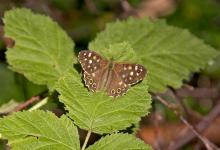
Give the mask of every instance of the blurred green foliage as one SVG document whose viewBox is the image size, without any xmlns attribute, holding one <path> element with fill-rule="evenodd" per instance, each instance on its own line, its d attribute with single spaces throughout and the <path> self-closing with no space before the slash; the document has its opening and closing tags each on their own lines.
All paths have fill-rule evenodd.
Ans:
<svg viewBox="0 0 220 150">
<path fill-rule="evenodd" d="M 167 19 L 168 23 L 177 26 L 188 29 L 193 33 L 202 39 L 207 43 L 218 49 L 220 49 L 220 1 L 214 0 L 182 0 L 178 3 L 176 12 L 175 13 L 167 17 Z M 215 63 L 211 61 L 210 66 L 203 72 L 209 76 L 220 79 L 220 57 L 218 57 Z"/>
<path fill-rule="evenodd" d="M 204 101 L 202 102 L 197 100 L 191 97 L 186 97 L 188 98 L 185 98 L 183 102 L 184 102 L 184 104 L 188 106 L 191 110 L 195 110 L 202 115 L 204 115 L 208 114 L 208 112 L 212 109 L 212 105 L 211 101 L 207 100 L 206 101 L 205 103 Z"/>
<path fill-rule="evenodd" d="M 26 79 L 21 75 L 14 72 L 8 69 L 6 64 L 0 63 L 0 105 L 6 103 L 11 100 L 17 101 L 19 102 L 24 101 L 30 98 L 35 95 L 37 95 L 46 90 L 47 89 L 43 86 L 39 86 L 32 83 Z"/>
<path fill-rule="evenodd" d="M 214 0 L 202 0 L 204 1 L 198 0 L 182 0 L 177 7 L 177 9 L 175 13 L 167 18 L 168 22 L 173 25 L 189 29 L 192 32 L 198 36 L 203 39 L 208 43 L 212 45 L 217 48 L 220 48 L 220 2 L 218 2 Z"/>
</svg>

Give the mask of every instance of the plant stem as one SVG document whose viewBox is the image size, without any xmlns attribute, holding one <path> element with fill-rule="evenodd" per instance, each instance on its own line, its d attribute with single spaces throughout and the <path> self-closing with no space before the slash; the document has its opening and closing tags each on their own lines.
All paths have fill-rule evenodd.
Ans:
<svg viewBox="0 0 220 150">
<path fill-rule="evenodd" d="M 41 107 L 47 103 L 48 101 L 48 97 L 45 97 L 45 98 L 35 105 L 28 110 L 28 111 L 32 111 L 37 109 Z"/>
<path fill-rule="evenodd" d="M 85 150 L 87 144 L 92 132 L 89 130 L 87 134 L 84 142 L 81 150 Z"/>
</svg>

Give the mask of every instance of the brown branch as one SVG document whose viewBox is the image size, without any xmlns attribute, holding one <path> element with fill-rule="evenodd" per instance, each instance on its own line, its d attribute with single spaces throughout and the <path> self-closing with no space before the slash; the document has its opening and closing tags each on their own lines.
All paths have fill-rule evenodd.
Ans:
<svg viewBox="0 0 220 150">
<path fill-rule="evenodd" d="M 193 127 L 193 126 L 189 124 L 187 120 L 181 115 L 180 114 L 175 107 L 171 106 L 173 105 L 169 103 L 161 97 L 159 96 L 154 97 L 162 103 L 169 108 L 174 111 L 175 114 L 179 116 L 181 121 L 189 127 L 188 130 L 184 131 L 184 134 L 181 134 L 180 138 L 172 142 L 168 148 L 170 150 L 174 150 L 179 149 L 183 146 L 189 142 L 194 138 L 197 136 L 204 144 L 207 148 L 207 149 L 212 150 L 209 148 L 216 148 L 216 146 L 206 139 L 201 135 L 198 133 L 201 132 L 208 127 L 208 126 L 218 115 L 216 114 L 220 114 L 220 101 L 217 106 L 213 109 L 214 110 L 210 112 L 208 116 L 204 117 L 202 121 L 194 128 Z M 187 139 L 189 140 L 186 140 Z"/>
<path fill-rule="evenodd" d="M 7 48 L 10 48 L 14 46 L 15 45 L 15 41 L 12 39 L 4 36 L 4 28 L 1 24 L 0 26 L 0 40 L 2 40 Z"/>
<path fill-rule="evenodd" d="M 15 111 L 19 111 L 24 109 L 35 102 L 37 102 L 41 99 L 40 98 L 39 96 L 35 96 L 33 97 L 32 97 L 23 103 L 17 106 L 14 110 Z"/>
<path fill-rule="evenodd" d="M 196 130 L 200 133 L 206 129 L 211 123 L 211 122 L 215 120 L 216 118 L 220 113 L 220 100 L 217 105 L 213 108 L 211 112 L 200 121 L 195 127 Z M 195 138 L 197 135 L 194 134 L 191 129 L 189 129 L 185 132 L 186 133 L 182 135 L 173 141 L 172 143 L 176 143 L 174 144 L 169 144 L 171 145 L 167 148 L 170 150 L 175 150 L 179 149 L 186 144 Z"/>
<path fill-rule="evenodd" d="M 155 125 L 153 124 L 146 124 L 141 127 L 137 134 L 138 137 L 147 143 L 153 146 L 155 146 L 155 141 L 158 141 L 158 138 L 162 139 L 159 141 L 162 149 L 166 149 L 169 145 L 172 142 L 182 134 L 184 134 L 186 133 L 182 131 L 185 131 L 189 129 L 182 121 L 180 122 L 171 122 L 161 121 L 159 125 L 159 127 L 155 127 Z M 220 133 L 219 135 L 220 127 L 219 125 L 220 121 L 220 116 L 219 116 L 210 124 L 208 128 L 201 133 L 202 136 L 206 138 L 213 143 L 218 144 L 220 144 Z M 204 146 L 204 144 L 199 140 L 197 141 L 193 140 L 189 143 L 195 144 L 197 144 L 196 143 L 200 145 L 200 147 Z M 155 132 L 156 129 L 158 133 L 157 133 L 157 135 Z M 156 149 L 158 147 L 152 147 Z"/>
<path fill-rule="evenodd" d="M 218 148 L 213 144 L 206 138 L 199 134 L 196 130 L 197 129 L 193 129 L 195 128 L 184 118 L 180 116 L 181 121 L 187 126 L 188 126 L 189 130 L 190 128 L 192 132 L 203 142 L 207 149 L 208 150 L 213 150 Z"/>
<path fill-rule="evenodd" d="M 94 14 L 98 14 L 99 13 L 97 8 L 94 2 L 92 1 L 94 0 L 85 0 L 85 4 L 90 12 Z"/>
<path fill-rule="evenodd" d="M 205 98 L 213 99 L 217 99 L 215 98 L 219 97 L 219 90 L 216 88 L 189 88 L 188 86 L 184 86 L 186 87 L 176 90 L 176 94 L 180 97 L 185 97 L 189 96 L 200 99 L 207 99 Z"/>
<path fill-rule="evenodd" d="M 131 6 L 127 0 L 120 0 L 121 5 L 123 12 L 122 16 L 126 17 L 133 16 L 138 17 L 135 9 Z"/>
</svg>

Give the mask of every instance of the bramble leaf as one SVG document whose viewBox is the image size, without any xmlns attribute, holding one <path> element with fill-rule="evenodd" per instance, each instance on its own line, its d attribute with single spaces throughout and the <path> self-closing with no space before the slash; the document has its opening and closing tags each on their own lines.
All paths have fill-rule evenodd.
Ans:
<svg viewBox="0 0 220 150">
<path fill-rule="evenodd" d="M 4 16 L 4 20 L 5 28 L 4 26 L 5 36 L 11 38 L 15 41 L 15 45 L 13 48 L 9 48 L 6 54 L 8 63 L 14 71 L 24 74 L 29 80 L 35 83 L 40 84 L 46 84 L 50 90 L 54 90 L 54 85 L 57 81 L 68 69 L 72 67 L 73 59 L 73 50 L 74 44 L 65 32 L 61 29 L 57 23 L 56 23 L 50 18 L 46 16 L 32 13 L 30 10 L 22 8 L 23 9 L 14 9 L 6 12 Z"/>
<path fill-rule="evenodd" d="M 129 60 L 129 62 L 134 62 L 132 63 L 138 62 L 139 59 L 136 57 L 136 53 L 135 52 L 129 43 L 125 42 L 121 42 L 123 43 L 118 43 L 110 44 L 108 48 L 105 48 L 101 50 L 95 49 L 94 51 L 98 52 L 98 54 L 99 54 L 103 57 L 109 60 L 112 60 L 116 62 L 125 62 Z"/>
<path fill-rule="evenodd" d="M 143 142 L 144 141 L 139 140 L 132 135 L 124 134 L 123 134 L 119 133 L 121 134 L 116 134 L 108 135 L 102 138 L 98 141 L 92 145 L 87 148 L 86 150 L 129 150 L 152 150 L 152 148 L 148 145 Z"/>
<path fill-rule="evenodd" d="M 119 21 L 112 23 L 108 24 L 105 30 L 97 35 L 96 39 L 89 44 L 89 49 L 98 51 L 102 51 L 106 48 L 113 44 L 124 42 L 126 42 L 130 44 L 136 53 L 137 57 L 141 60 L 143 65 L 148 69 L 149 73 L 149 85 L 150 91 L 155 92 L 161 92 L 165 91 L 167 85 L 177 88 L 182 85 L 182 80 L 188 78 L 190 72 L 199 71 L 200 68 L 204 68 L 208 61 L 216 57 L 219 53 L 214 49 L 207 45 L 202 41 L 191 34 L 186 30 L 171 26 L 167 25 L 164 20 L 151 21 L 147 19 L 137 19 L 131 18 L 125 21 Z"/>
<path fill-rule="evenodd" d="M 65 116 L 58 118 L 50 112 L 46 112 L 37 110 L 39 111 L 27 112 L 19 112 L 7 117 L 0 119 L 0 133 L 2 137 L 8 139 L 9 143 L 13 150 L 27 150 L 32 149 L 37 150 L 41 149 L 68 150 L 78 150 L 80 149 L 78 133 L 77 128 L 74 126 L 72 121 Z"/>
<path fill-rule="evenodd" d="M 115 98 L 109 97 L 106 93 L 102 92 L 93 93 L 88 91 L 84 86 L 82 82 L 81 77 L 77 72 L 73 70 L 61 79 L 59 81 L 57 87 L 57 91 L 61 94 L 59 98 L 61 102 L 65 104 L 67 111 L 68 109 L 69 115 L 80 128 L 93 131 L 92 132 L 103 134 L 101 133 L 110 133 L 119 130 L 124 129 L 134 123 L 140 122 L 140 117 L 145 115 L 149 113 L 149 110 L 151 102 L 150 96 L 147 92 L 146 80 L 139 84 L 132 87 L 125 95 Z"/>
</svg>

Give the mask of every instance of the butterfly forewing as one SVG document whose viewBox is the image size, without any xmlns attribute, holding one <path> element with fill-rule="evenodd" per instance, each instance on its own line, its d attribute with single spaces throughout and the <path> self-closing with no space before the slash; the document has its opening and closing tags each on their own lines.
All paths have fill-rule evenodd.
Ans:
<svg viewBox="0 0 220 150">
<path fill-rule="evenodd" d="M 82 52 L 81 50 L 78 56 L 79 61 L 84 71 L 90 74 L 99 70 L 106 66 L 108 63 L 108 61 L 103 59 L 102 58 L 100 55 L 95 52 L 87 50 L 83 50 Z"/>
<path fill-rule="evenodd" d="M 118 73 L 122 80 L 125 84 L 131 85 L 135 84 L 140 81 L 144 78 L 146 74 L 146 70 L 142 65 L 136 64 L 117 64 L 116 62 L 114 70 Z"/>
<path fill-rule="evenodd" d="M 108 68 L 107 69 L 108 61 L 104 59 L 101 56 L 95 52 L 87 50 L 83 50 L 82 52 L 81 50 L 78 56 L 79 61 L 83 69 L 84 73 L 84 78 L 85 84 L 89 89 L 90 90 L 94 92 L 95 91 L 100 89 L 101 80 L 100 79 L 104 73 L 105 73 Z"/>
</svg>

